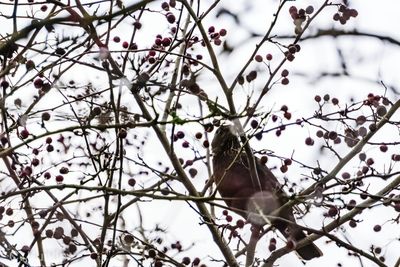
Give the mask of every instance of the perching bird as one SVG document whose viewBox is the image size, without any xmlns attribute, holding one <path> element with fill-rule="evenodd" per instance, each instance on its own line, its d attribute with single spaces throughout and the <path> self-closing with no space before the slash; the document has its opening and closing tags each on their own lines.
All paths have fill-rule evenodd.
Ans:
<svg viewBox="0 0 400 267">
<path fill-rule="evenodd" d="M 272 172 L 265 166 L 261 164 L 259 159 L 255 157 L 256 168 L 258 175 L 258 181 L 253 182 L 250 173 L 247 156 L 242 147 L 233 125 L 221 125 L 217 131 L 212 142 L 213 160 L 213 178 L 219 192 L 228 207 L 248 220 L 255 225 L 264 225 L 266 221 L 262 214 L 267 215 L 281 206 L 286 203 L 288 199 L 279 182 Z M 288 239 L 299 241 L 306 237 L 305 233 L 298 227 L 281 220 L 275 219 L 269 222 L 284 235 Z M 295 250 L 303 260 L 309 260 L 323 255 L 320 249 L 313 243 Z M 296 223 L 291 207 L 280 212 L 279 217 Z"/>
</svg>

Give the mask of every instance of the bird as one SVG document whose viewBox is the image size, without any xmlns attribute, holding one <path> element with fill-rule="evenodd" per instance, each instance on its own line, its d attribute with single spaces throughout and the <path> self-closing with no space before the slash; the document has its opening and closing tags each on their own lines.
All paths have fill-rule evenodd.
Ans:
<svg viewBox="0 0 400 267">
<path fill-rule="evenodd" d="M 261 163 L 259 158 L 255 157 L 255 165 L 258 176 L 258 180 L 254 182 L 251 176 L 248 162 L 248 158 L 239 140 L 235 126 L 223 124 L 217 130 L 212 141 L 211 146 L 213 154 L 213 179 L 216 185 L 217 190 L 229 208 L 256 226 L 261 226 L 269 223 L 281 232 L 285 238 L 297 242 L 305 238 L 306 234 L 297 226 L 293 213 L 293 208 L 289 207 L 281 210 L 275 219 L 265 220 L 266 216 L 286 203 L 289 199 L 278 180 L 268 167 Z M 310 260 L 323 255 L 322 251 L 313 243 L 296 249 L 297 254 L 304 260 Z M 278 218 L 284 218 L 280 221 Z"/>
</svg>

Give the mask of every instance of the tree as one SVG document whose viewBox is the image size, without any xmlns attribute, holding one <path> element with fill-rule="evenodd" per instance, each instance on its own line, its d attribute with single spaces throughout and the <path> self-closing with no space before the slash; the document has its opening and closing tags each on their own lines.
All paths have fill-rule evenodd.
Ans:
<svg viewBox="0 0 400 267">
<path fill-rule="evenodd" d="M 0 40 L 1 72 L 1 149 L 0 243 L 3 266 L 75 266 L 85 264 L 93 266 L 269 266 L 287 261 L 299 263 L 293 251 L 314 241 L 323 251 L 324 257 L 307 262 L 309 266 L 323 262 L 335 255 L 349 255 L 337 263 L 354 261 L 382 266 L 398 266 L 400 194 L 398 89 L 385 74 L 374 79 L 357 74 L 371 60 L 361 47 L 372 40 L 384 41 L 396 48 L 400 42 L 393 37 L 355 28 L 354 23 L 361 17 L 348 1 L 320 1 L 310 6 L 287 0 L 266 2 L 178 1 L 66 1 L 48 0 L 44 2 L 15 0 L 1 3 L 2 36 Z M 277 176 L 289 198 L 283 208 L 295 207 L 298 226 L 309 233 L 307 238 L 298 242 L 284 239 L 273 227 L 264 226 L 261 236 L 251 235 L 251 225 L 226 207 L 213 182 L 210 143 L 216 128 L 228 122 L 235 124 L 253 176 L 257 176 L 254 163 L 254 155 Z M 184 237 L 174 228 L 173 221 L 160 215 L 165 209 L 183 212 L 171 214 L 182 232 L 185 224 L 192 234 Z M 197 230 L 204 234 L 202 242 L 194 235 Z M 265 12 L 269 14 L 269 27 L 265 23 Z M 354 42 L 360 47 L 355 56 Z M 327 64 L 317 66 L 320 59 Z"/>
</svg>

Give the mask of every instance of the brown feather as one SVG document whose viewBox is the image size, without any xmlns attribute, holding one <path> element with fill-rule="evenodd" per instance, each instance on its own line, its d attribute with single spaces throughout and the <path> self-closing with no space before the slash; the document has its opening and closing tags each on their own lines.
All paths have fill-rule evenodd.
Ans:
<svg viewBox="0 0 400 267">
<path fill-rule="evenodd" d="M 223 125 L 218 129 L 212 142 L 213 158 L 213 175 L 218 191 L 229 208 L 233 210 L 256 225 L 263 225 L 267 222 L 258 214 L 263 214 L 267 215 L 287 202 L 288 198 L 283 190 L 281 185 L 273 173 L 256 158 L 256 166 L 259 182 L 255 184 L 253 184 L 248 166 L 247 156 L 241 148 L 239 140 L 233 131 L 232 126 Z M 287 238 L 291 238 L 298 242 L 306 236 L 300 228 L 279 219 L 271 220 L 272 225 L 276 228 Z M 296 251 L 305 261 L 322 255 L 322 252 L 312 243 L 296 250 Z M 278 217 L 295 223 L 292 207 L 281 211 Z"/>
</svg>

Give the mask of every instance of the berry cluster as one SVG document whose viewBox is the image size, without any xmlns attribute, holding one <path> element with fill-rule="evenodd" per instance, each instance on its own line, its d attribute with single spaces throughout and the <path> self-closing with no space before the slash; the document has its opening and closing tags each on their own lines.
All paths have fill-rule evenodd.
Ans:
<svg viewBox="0 0 400 267">
<path fill-rule="evenodd" d="M 337 13 L 334 14 L 333 19 L 335 21 L 339 21 L 343 26 L 351 17 L 355 17 L 354 18 L 358 16 L 358 11 L 354 9 L 351 9 L 344 5 L 340 5 Z"/>
<path fill-rule="evenodd" d="M 309 6 L 305 9 L 301 8 L 298 10 L 297 7 L 293 6 L 292 5 L 289 9 L 289 12 L 293 20 L 294 26 L 295 24 L 295 32 L 296 34 L 300 34 L 302 31 L 303 30 L 302 27 L 303 22 L 305 22 L 307 17 L 306 15 L 309 15 L 313 13 L 315 11 L 314 10 L 313 6 Z"/>
</svg>

